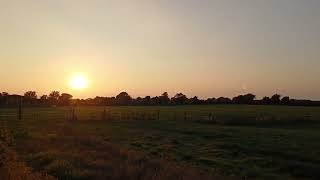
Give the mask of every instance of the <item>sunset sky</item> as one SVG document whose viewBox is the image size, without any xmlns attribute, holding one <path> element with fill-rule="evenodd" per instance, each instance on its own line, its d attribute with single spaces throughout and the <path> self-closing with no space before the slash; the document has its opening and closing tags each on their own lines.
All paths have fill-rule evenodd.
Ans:
<svg viewBox="0 0 320 180">
<path fill-rule="evenodd" d="M 230 97 L 243 93 L 252 92 L 259 97 L 278 93 L 297 98 L 320 99 L 320 0 L 314 0 L 19 0 L 0 0 L 0 91 L 21 94 L 29 90 L 37 91 L 38 95 L 47 94 L 53 90 L 70 93 L 77 97 L 84 98 L 98 96 L 113 96 L 122 91 L 126 91 L 133 96 L 159 95 L 166 90 L 171 95 L 181 91 L 190 97 L 197 95 L 202 98 L 224 96 Z M 70 79 L 80 73 L 88 79 L 88 87 L 81 90 L 70 87 Z"/>
</svg>

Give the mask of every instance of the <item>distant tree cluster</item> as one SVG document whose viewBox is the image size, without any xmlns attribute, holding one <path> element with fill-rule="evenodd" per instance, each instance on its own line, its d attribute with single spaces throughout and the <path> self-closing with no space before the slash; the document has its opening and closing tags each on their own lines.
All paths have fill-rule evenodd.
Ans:
<svg viewBox="0 0 320 180">
<path fill-rule="evenodd" d="M 102 97 L 98 96 L 94 98 L 82 99 L 73 99 L 73 95 L 66 93 L 61 93 L 58 91 L 53 91 L 48 95 L 43 95 L 38 97 L 36 91 L 27 91 L 23 96 L 17 95 L 10 95 L 9 93 L 5 92 L 0 93 L 0 105 L 14 105 L 22 101 L 24 105 L 37 106 L 67 106 L 72 105 L 95 106 L 154 106 L 159 105 L 163 106 L 172 105 L 199 105 L 222 104 L 231 104 L 274 105 L 281 105 L 304 106 L 320 106 L 320 101 L 302 100 L 291 99 L 287 96 L 282 97 L 281 95 L 275 94 L 270 97 L 264 97 L 259 100 L 256 99 L 256 95 L 250 93 L 242 95 L 237 96 L 231 99 L 226 97 L 213 98 L 204 99 L 200 99 L 196 96 L 189 99 L 184 93 L 178 93 L 171 98 L 167 92 L 162 93 L 160 96 L 151 97 L 151 96 L 133 98 L 126 92 L 122 92 L 115 97 Z"/>
<path fill-rule="evenodd" d="M 73 96 L 70 94 L 65 93 L 59 94 L 61 93 L 57 91 L 53 91 L 48 95 L 43 95 L 40 97 L 38 97 L 36 92 L 34 91 L 26 91 L 23 96 L 17 95 L 10 95 L 9 93 L 5 92 L 0 93 L 0 105 L 9 105 L 7 106 L 19 104 L 21 101 L 24 105 L 37 106 L 53 106 L 51 105 L 60 106 L 67 106 L 71 105 Z"/>
</svg>

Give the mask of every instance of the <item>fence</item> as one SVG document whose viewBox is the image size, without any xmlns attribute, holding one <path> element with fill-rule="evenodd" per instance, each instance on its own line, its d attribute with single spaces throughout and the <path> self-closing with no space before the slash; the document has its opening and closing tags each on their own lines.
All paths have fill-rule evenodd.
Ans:
<svg viewBox="0 0 320 180">
<path fill-rule="evenodd" d="M 117 109 L 106 107 L 51 107 L 49 108 L 4 108 L 0 109 L 0 120 L 16 122 L 33 121 L 48 121 L 52 120 L 73 121 L 123 121 L 146 120 L 183 120 L 187 121 L 194 120 L 213 120 L 217 118 L 210 112 L 205 112 L 195 111 L 191 112 L 185 111 L 168 111 L 156 109 Z"/>
<path fill-rule="evenodd" d="M 18 106 L 15 108 L 0 108 L 0 120 L 4 127 L 7 124 L 21 124 L 27 121 L 57 121 L 124 121 L 147 120 L 169 121 L 173 120 L 205 122 L 224 124 L 254 124 L 277 123 L 291 123 L 297 121 L 312 121 L 317 120 L 320 116 L 320 112 L 311 109 L 309 110 L 303 109 L 299 112 L 296 108 L 293 112 L 291 109 L 284 109 L 277 111 L 277 109 L 249 109 L 253 107 L 246 107 L 239 111 L 238 106 L 218 107 L 210 108 L 209 106 L 197 107 L 180 106 L 178 107 L 137 107 L 133 106 L 127 107 L 51 107 L 30 107 L 20 108 Z"/>
</svg>

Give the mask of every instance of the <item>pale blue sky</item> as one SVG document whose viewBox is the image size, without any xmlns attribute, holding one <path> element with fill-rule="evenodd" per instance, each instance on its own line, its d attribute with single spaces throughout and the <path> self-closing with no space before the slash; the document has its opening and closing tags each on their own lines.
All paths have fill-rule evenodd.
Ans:
<svg viewBox="0 0 320 180">
<path fill-rule="evenodd" d="M 14 93 L 22 93 L 28 90 L 36 90 L 40 96 L 54 89 L 74 94 L 76 97 L 105 96 L 115 95 L 121 91 L 127 91 L 134 96 L 157 95 L 166 90 L 172 95 L 181 91 L 190 96 L 197 95 L 201 97 L 218 96 L 234 96 L 241 93 L 252 92 L 259 96 L 270 95 L 274 93 L 286 94 L 296 98 L 320 99 L 320 20 L 320 0 L 147 0 L 19 0 L 0 0 L 0 91 L 8 91 Z M 89 89 L 78 92 L 68 86 L 69 77 L 76 73 L 87 74 L 90 83 Z"/>
</svg>

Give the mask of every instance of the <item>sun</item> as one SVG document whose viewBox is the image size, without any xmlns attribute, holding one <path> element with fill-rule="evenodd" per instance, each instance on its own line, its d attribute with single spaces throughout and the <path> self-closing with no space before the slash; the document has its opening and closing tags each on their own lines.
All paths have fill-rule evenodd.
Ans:
<svg viewBox="0 0 320 180">
<path fill-rule="evenodd" d="M 71 88 L 76 89 L 74 90 L 79 90 L 84 89 L 88 87 L 88 80 L 86 76 L 84 75 L 75 75 L 71 78 L 70 83 Z"/>
</svg>

